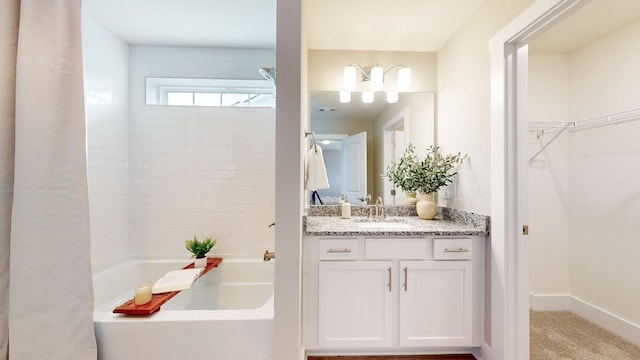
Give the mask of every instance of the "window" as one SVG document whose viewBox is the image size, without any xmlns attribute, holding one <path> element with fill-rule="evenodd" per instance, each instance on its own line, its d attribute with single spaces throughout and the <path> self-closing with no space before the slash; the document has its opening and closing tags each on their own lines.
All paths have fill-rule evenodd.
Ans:
<svg viewBox="0 0 640 360">
<path fill-rule="evenodd" d="M 192 106 L 229 107 L 275 107 L 275 86 L 267 80 L 241 80 L 207 79 L 165 78 L 146 78 L 146 105 Z"/>
</svg>

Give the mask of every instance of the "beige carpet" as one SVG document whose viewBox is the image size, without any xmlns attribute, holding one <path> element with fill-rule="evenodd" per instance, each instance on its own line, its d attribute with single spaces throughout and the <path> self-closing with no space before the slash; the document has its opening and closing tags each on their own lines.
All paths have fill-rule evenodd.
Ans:
<svg viewBox="0 0 640 360">
<path fill-rule="evenodd" d="M 640 360 L 640 348 L 625 340 L 608 332 L 602 328 L 587 321 L 568 311 L 548 312 L 530 311 L 530 360 Z"/>
</svg>

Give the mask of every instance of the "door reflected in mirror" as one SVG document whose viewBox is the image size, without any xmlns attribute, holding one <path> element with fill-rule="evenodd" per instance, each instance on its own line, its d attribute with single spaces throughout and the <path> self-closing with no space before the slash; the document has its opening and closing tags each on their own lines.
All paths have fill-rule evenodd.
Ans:
<svg viewBox="0 0 640 360">
<path fill-rule="evenodd" d="M 403 194 L 398 189 L 395 196 L 391 196 L 392 184 L 388 183 L 383 176 L 389 163 L 404 151 L 404 146 L 410 142 L 423 151 L 434 142 L 434 94 L 429 92 L 413 93 L 401 93 L 397 103 L 387 104 L 384 92 L 375 93 L 374 103 L 365 104 L 355 92 L 350 103 L 340 103 L 338 91 L 312 91 L 310 99 L 310 128 L 315 133 L 318 145 L 322 147 L 330 188 L 317 191 L 323 205 L 337 204 L 341 195 L 345 194 L 353 205 L 363 204 L 362 200 L 370 193 L 374 200 L 378 195 L 383 197 L 385 204 L 402 204 Z"/>
</svg>

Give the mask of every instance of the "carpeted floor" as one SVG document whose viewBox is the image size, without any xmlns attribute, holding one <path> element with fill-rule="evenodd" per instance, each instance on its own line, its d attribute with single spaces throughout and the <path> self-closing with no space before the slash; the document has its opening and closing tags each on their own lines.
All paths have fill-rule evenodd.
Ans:
<svg viewBox="0 0 640 360">
<path fill-rule="evenodd" d="M 629 342 L 608 332 L 600 327 L 589 322 L 568 311 L 546 312 L 530 311 L 530 360 L 640 360 L 640 348 Z"/>
</svg>

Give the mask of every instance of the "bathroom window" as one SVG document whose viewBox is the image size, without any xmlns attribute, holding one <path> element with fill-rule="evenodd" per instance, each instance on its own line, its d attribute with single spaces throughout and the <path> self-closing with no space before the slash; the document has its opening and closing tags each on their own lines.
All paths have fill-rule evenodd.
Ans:
<svg viewBox="0 0 640 360">
<path fill-rule="evenodd" d="M 146 105 L 192 106 L 227 107 L 275 107 L 275 88 L 272 82 L 264 80 L 245 80 L 211 79 L 163 78 L 146 78 Z"/>
</svg>

